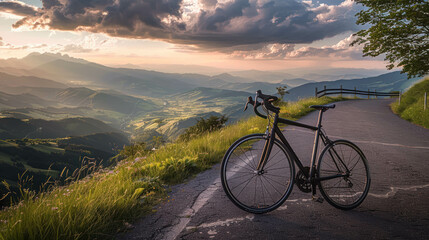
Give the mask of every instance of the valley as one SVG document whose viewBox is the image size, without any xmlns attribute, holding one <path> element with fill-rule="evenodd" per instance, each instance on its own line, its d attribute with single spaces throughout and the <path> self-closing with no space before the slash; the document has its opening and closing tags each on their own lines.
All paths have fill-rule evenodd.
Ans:
<svg viewBox="0 0 429 240">
<path fill-rule="evenodd" d="M 148 148 L 158 147 L 155 142 L 172 142 L 188 128 L 196 124 L 198 120 L 212 116 L 227 116 L 229 125 L 254 114 L 250 111 L 243 112 L 243 107 L 248 96 L 253 96 L 255 91 L 260 89 L 267 94 L 277 94 L 276 88 L 286 86 L 289 93 L 284 96 L 284 101 L 294 101 L 301 98 L 314 96 L 314 88 L 322 89 L 322 86 L 367 89 L 381 91 L 404 90 L 417 81 L 397 72 L 376 75 L 382 71 L 341 69 L 326 71 L 319 70 L 304 72 L 298 70 L 269 72 L 251 70 L 247 71 L 232 71 L 210 76 L 191 73 L 166 73 L 141 69 L 119 68 L 109 67 L 59 54 L 46 54 L 33 53 L 21 59 L 10 59 L 0 60 L 0 147 L 1 179 L 7 180 L 13 188 L 18 186 L 17 176 L 23 172 L 34 177 L 33 189 L 37 190 L 40 185 L 50 177 L 58 179 L 64 167 L 72 172 L 81 167 L 82 159 L 93 159 L 94 163 L 109 166 L 115 163 L 114 158 L 125 145 L 138 142 L 144 142 Z"/>
</svg>

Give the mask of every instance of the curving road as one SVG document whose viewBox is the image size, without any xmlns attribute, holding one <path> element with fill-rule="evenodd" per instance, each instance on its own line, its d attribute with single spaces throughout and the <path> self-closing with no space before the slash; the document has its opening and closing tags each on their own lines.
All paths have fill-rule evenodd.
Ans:
<svg viewBox="0 0 429 240">
<path fill-rule="evenodd" d="M 219 177 L 219 164 L 186 183 L 174 186 L 168 201 L 156 207 L 158 211 L 133 224 L 135 228 L 116 237 L 120 239 L 297 239 L 428 239 L 429 235 L 429 130 L 409 123 L 393 114 L 388 106 L 391 100 L 385 100 L 356 100 L 337 103 L 337 107 L 324 115 L 323 126 L 331 139 L 343 138 L 353 141 L 363 150 L 369 162 L 372 180 L 370 193 L 362 205 L 352 211 L 343 211 L 336 209 L 325 202 L 321 204 L 311 200 L 311 195 L 302 193 L 296 186 L 286 202 L 279 209 L 264 215 L 250 214 L 239 209 L 229 201 L 222 189 Z M 310 159 L 314 134 L 311 132 L 290 126 L 285 128 L 285 135 L 301 160 Z M 305 123 L 314 125 L 318 114 L 314 112 L 299 120 Z"/>
</svg>

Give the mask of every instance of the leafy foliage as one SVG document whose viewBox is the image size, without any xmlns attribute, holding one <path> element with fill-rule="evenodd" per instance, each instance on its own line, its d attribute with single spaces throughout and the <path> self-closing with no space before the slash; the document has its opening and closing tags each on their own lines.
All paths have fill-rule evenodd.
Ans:
<svg viewBox="0 0 429 240">
<path fill-rule="evenodd" d="M 215 131 L 222 128 L 227 121 L 229 119 L 225 116 L 224 115 L 220 116 L 210 116 L 210 117 L 206 119 L 202 118 L 193 126 L 185 130 L 184 134 L 178 137 L 180 138 L 178 139 L 186 141 L 196 136 L 198 136 L 204 133 L 211 132 Z"/>
<path fill-rule="evenodd" d="M 366 8 L 357 14 L 358 18 L 356 23 L 363 25 L 369 24 L 372 26 L 368 29 L 359 31 L 354 35 L 358 37 L 351 45 L 363 44 L 363 50 L 364 56 L 371 56 L 373 57 L 385 54 L 385 60 L 389 62 L 386 68 L 402 67 L 402 72 L 409 74 L 409 77 L 418 76 L 423 76 L 429 72 L 429 4 L 427 0 L 382 0 L 378 1 L 368 0 L 357 0 L 356 2 L 365 6 Z"/>
<path fill-rule="evenodd" d="M 130 157 L 132 156 L 137 157 L 141 157 L 146 156 L 148 151 L 149 151 L 147 146 L 145 142 L 138 142 L 131 145 L 124 146 L 124 148 L 120 151 L 119 155 L 126 158 L 126 157 Z"/>
<path fill-rule="evenodd" d="M 289 94 L 289 93 L 287 90 L 286 92 L 287 86 L 278 86 L 280 87 L 276 87 L 277 92 L 280 96 L 281 100 L 283 100 L 285 94 Z"/>
</svg>

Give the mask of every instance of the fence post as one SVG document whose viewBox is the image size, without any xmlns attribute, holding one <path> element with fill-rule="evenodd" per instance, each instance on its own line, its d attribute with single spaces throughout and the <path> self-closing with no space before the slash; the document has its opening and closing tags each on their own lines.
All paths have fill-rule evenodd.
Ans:
<svg viewBox="0 0 429 240">
<path fill-rule="evenodd" d="M 370 89 L 368 89 L 368 99 L 370 99 Z"/>
<path fill-rule="evenodd" d="M 427 92 L 425 92 L 424 97 L 424 109 L 426 112 L 427 104 Z"/>
<path fill-rule="evenodd" d="M 342 99 L 342 85 L 340 85 L 340 96 Z"/>
<path fill-rule="evenodd" d="M 316 86 L 315 91 L 315 96 L 317 99 L 317 95 L 318 89 Z"/>
<path fill-rule="evenodd" d="M 403 91 L 399 91 L 399 106 L 401 102 L 401 94 L 402 96 L 401 92 Z"/>
<path fill-rule="evenodd" d="M 356 98 L 356 87 L 354 87 L 354 98 Z"/>
</svg>

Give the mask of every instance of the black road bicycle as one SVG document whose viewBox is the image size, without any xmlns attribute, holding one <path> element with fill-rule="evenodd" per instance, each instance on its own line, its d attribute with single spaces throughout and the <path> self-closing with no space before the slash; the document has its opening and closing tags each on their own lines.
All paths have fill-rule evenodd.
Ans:
<svg viewBox="0 0 429 240">
<path fill-rule="evenodd" d="M 322 198 L 316 196 L 316 187 L 317 185 L 324 199 L 334 207 L 344 210 L 352 209 L 360 205 L 368 194 L 371 180 L 367 160 L 362 151 L 352 142 L 345 140 L 337 140 L 331 141 L 326 134 L 321 125 L 323 113 L 329 109 L 335 108 L 335 104 L 315 105 L 309 107 L 319 110 L 317 126 L 312 126 L 285 119 L 279 117 L 280 108 L 273 106 L 272 102 L 278 99 L 274 96 L 265 95 L 259 90 L 256 94 L 255 101 L 249 97 L 244 110 L 246 110 L 249 103 L 254 106 L 254 112 L 260 117 L 268 119 L 267 131 L 263 134 L 253 134 L 242 137 L 232 144 L 224 156 L 221 167 L 221 179 L 223 188 L 229 198 L 235 205 L 244 210 L 253 213 L 264 213 L 274 210 L 283 204 L 290 194 L 295 182 L 301 191 L 313 194 L 313 199 L 322 203 Z M 282 123 L 308 129 L 315 131 L 315 136 L 310 167 L 304 167 L 302 163 L 291 147 L 279 128 L 277 123 Z M 318 147 L 320 139 L 324 146 L 317 160 Z M 258 110 L 259 105 L 263 108 L 266 115 L 261 114 Z M 295 163 L 299 170 L 295 176 Z"/>
</svg>

